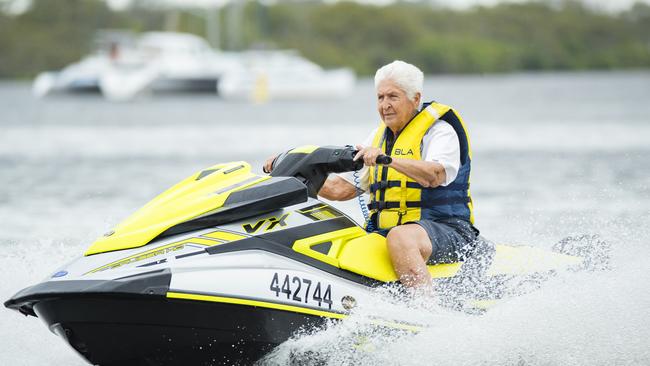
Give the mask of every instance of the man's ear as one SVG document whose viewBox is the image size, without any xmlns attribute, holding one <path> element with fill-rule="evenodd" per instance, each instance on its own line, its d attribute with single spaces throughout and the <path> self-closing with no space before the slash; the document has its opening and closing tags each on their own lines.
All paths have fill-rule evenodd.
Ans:
<svg viewBox="0 0 650 366">
<path fill-rule="evenodd" d="M 414 98 L 414 100 L 415 104 L 419 107 L 420 106 L 421 98 L 421 93 L 419 92 L 417 92 Z"/>
</svg>

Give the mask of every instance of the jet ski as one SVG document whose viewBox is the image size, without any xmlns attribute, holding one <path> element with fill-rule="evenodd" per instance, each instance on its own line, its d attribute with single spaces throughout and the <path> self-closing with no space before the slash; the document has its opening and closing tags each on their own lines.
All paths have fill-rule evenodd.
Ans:
<svg viewBox="0 0 650 366">
<path fill-rule="evenodd" d="M 352 147 L 327 147 L 303 146 L 289 151 L 277 160 L 271 175 L 255 175 L 248 163 L 241 161 L 214 165 L 196 173 L 161 194 L 93 243 L 81 257 L 59 268 L 43 282 L 24 289 L 5 302 L 5 307 L 42 319 L 51 331 L 62 338 L 89 363 L 103 365 L 250 364 L 290 337 L 298 330 L 320 325 L 332 319 L 345 319 L 359 306 L 372 300 L 375 289 L 398 281 L 389 259 L 384 236 L 368 232 L 348 216 L 334 207 L 318 200 L 317 194 L 330 173 L 359 170 L 361 162 L 352 160 L 356 152 Z M 468 256 L 463 262 L 432 265 L 429 270 L 436 283 L 442 287 L 464 282 L 470 273 L 481 276 L 489 286 L 461 286 L 473 290 L 460 294 L 454 306 L 464 309 L 485 307 L 507 295 L 502 285 L 510 278 L 529 278 L 584 265 L 584 258 L 535 248 L 494 245 L 481 238 L 483 248 Z M 383 324 L 409 330 L 410 324 L 384 318 Z"/>
</svg>

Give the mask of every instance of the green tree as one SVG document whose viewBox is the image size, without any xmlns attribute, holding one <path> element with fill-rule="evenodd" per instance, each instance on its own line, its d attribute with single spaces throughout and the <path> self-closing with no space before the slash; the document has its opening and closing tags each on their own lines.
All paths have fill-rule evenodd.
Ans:
<svg viewBox="0 0 650 366">
<path fill-rule="evenodd" d="M 350 66 L 363 75 L 372 74 L 376 68 L 394 59 L 402 59 L 419 65 L 426 73 L 472 73 L 505 72 L 517 70 L 572 70 L 650 67 L 650 6 L 639 2 L 629 10 L 619 14 L 608 14 L 592 10 L 576 0 L 505 3 L 490 7 L 479 6 L 462 11 L 433 6 L 428 2 L 397 2 L 385 7 L 351 2 L 324 3 L 320 1 L 285 0 L 270 4 L 249 0 L 244 9 L 237 36 L 237 48 L 258 46 L 296 49 L 311 60 L 327 67 Z M 119 28 L 140 31 L 164 29 L 166 11 L 154 0 L 137 0 L 129 11 L 113 12 L 101 0 L 34 0 L 31 9 L 18 16 L 9 16 L 0 12 L 0 77 L 30 76 L 42 70 L 60 68 L 90 52 L 95 30 L 107 28 Z M 177 30 L 204 35 L 205 19 L 190 12 L 182 12 L 177 22 Z M 226 20 L 225 9 L 220 16 L 221 34 L 227 34 Z"/>
</svg>

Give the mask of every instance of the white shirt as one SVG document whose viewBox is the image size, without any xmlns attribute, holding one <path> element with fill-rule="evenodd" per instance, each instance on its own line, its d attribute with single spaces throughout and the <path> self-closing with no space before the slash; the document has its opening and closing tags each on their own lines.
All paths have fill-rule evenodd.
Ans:
<svg viewBox="0 0 650 366">
<path fill-rule="evenodd" d="M 457 134 L 450 124 L 442 120 L 438 120 L 429 129 L 424 136 L 421 145 L 421 155 L 424 161 L 434 161 L 442 165 L 445 170 L 446 175 L 446 179 L 442 186 L 447 186 L 456 179 L 460 165 L 460 146 Z M 359 181 L 359 188 L 365 191 L 368 191 L 369 171 L 368 166 L 364 166 L 358 173 Z M 353 172 L 340 173 L 339 176 L 354 185 L 355 185 Z M 367 137 L 362 144 L 364 147 L 371 146 L 378 127 Z"/>
</svg>

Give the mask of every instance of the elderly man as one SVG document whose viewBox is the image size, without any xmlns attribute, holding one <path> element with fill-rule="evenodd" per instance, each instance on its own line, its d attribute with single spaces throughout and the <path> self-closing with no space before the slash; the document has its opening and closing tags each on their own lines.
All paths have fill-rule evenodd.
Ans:
<svg viewBox="0 0 650 366">
<path fill-rule="evenodd" d="M 359 151 L 354 159 L 363 159 L 365 165 L 362 171 L 360 187 L 356 187 L 351 173 L 330 176 L 318 194 L 329 200 L 349 200 L 364 191 L 369 192 L 371 199 L 369 206 L 372 212 L 371 219 L 367 226 L 368 231 L 377 231 L 386 236 L 389 253 L 395 271 L 404 285 L 429 291 L 431 287 L 431 279 L 426 264 L 455 262 L 471 247 L 479 232 L 473 226 L 472 203 L 469 193 L 469 183 L 471 154 L 468 133 L 460 116 L 450 107 L 434 102 L 425 104 L 419 109 L 423 83 L 423 74 L 416 66 L 400 61 L 395 61 L 380 68 L 375 74 L 375 84 L 377 95 L 377 106 L 382 122 L 368 137 L 363 144 L 356 146 Z M 376 165 L 376 158 L 382 154 L 393 156 L 392 163 L 388 165 Z M 271 160 L 266 162 L 266 168 L 270 170 Z"/>
</svg>

